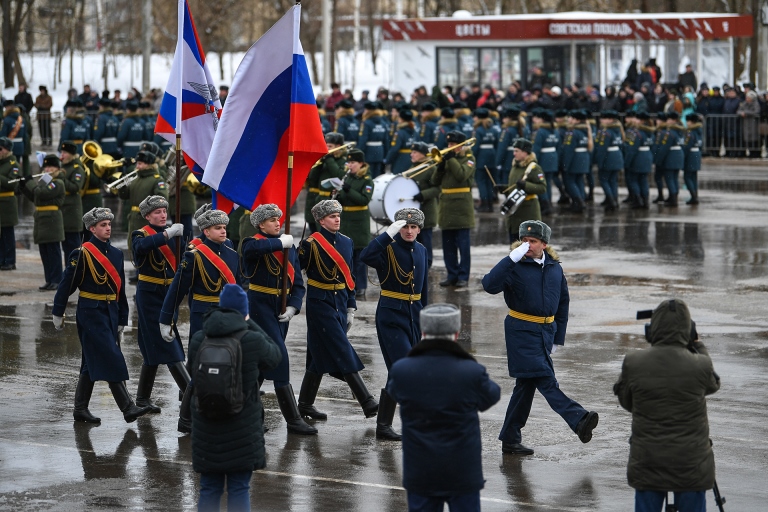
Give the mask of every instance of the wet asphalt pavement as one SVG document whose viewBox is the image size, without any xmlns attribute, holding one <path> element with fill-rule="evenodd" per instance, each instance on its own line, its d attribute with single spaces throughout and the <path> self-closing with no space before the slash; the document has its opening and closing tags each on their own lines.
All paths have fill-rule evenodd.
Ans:
<svg viewBox="0 0 768 512">
<path fill-rule="evenodd" d="M 570 287 L 571 305 L 566 345 L 553 356 L 561 389 L 588 409 L 600 412 L 600 422 L 589 445 L 582 444 L 538 394 L 522 440 L 537 451 L 532 457 L 503 456 L 497 438 L 514 382 L 507 374 L 502 322 L 507 311 L 501 297 L 484 294 L 478 280 L 509 251 L 500 215 L 480 214 L 473 237 L 472 276 L 468 290 L 442 289 L 436 285 L 443 278 L 441 252 L 437 249 L 429 300 L 460 304 L 463 324 L 460 343 L 476 357 L 502 389 L 502 401 L 481 416 L 485 489 L 481 492 L 483 511 L 632 511 L 633 493 L 625 478 L 631 415 L 620 408 L 612 392 L 625 353 L 644 349 L 643 323 L 634 319 L 636 310 L 653 308 L 665 298 L 678 297 L 686 300 L 723 383 L 720 391 L 708 399 L 710 427 L 716 457 L 717 479 L 729 512 L 768 511 L 768 317 L 768 172 L 763 165 L 709 163 L 702 172 L 702 205 L 684 206 L 688 193 L 681 191 L 681 207 L 673 209 L 628 210 L 606 215 L 597 204 L 585 215 L 561 214 L 545 219 L 553 228 L 551 244 L 559 251 Z M 29 241 L 29 218 L 19 229 L 18 270 L 0 275 L 0 510 L 195 510 L 199 479 L 192 469 L 190 438 L 177 433 L 178 396 L 168 370 L 160 369 L 153 397 L 163 411 L 126 425 L 105 383 L 97 383 L 89 409 L 103 420 L 99 427 L 72 423 L 72 404 L 81 357 L 74 320 L 67 320 L 64 331 L 55 332 L 50 320 L 52 293 L 36 291 L 43 280 L 37 250 Z M 329 420 L 315 422 L 319 436 L 288 436 L 270 383 L 265 384 L 267 468 L 254 474 L 250 495 L 254 511 L 398 511 L 406 509 L 400 444 L 375 440 L 375 419 L 365 419 L 345 383 L 325 377 L 316 406 L 329 414 Z M 360 373 L 375 396 L 386 382 L 386 370 L 374 331 L 377 285 L 369 284 L 366 301 L 361 301 L 350 338 L 367 368 Z M 291 323 L 288 341 L 293 385 L 298 394 L 306 348 L 306 318 L 300 314 Z M 127 387 L 134 393 L 141 363 L 135 330 L 128 327 L 123 350 L 132 378 Z M 716 510 L 711 492 L 707 494 L 708 511 Z M 117 232 L 116 244 L 124 247 L 125 234 Z M 74 319 L 75 297 L 67 312 Z M 291 232 L 302 232 L 297 218 Z M 131 324 L 136 326 L 136 312 L 132 307 Z"/>
</svg>

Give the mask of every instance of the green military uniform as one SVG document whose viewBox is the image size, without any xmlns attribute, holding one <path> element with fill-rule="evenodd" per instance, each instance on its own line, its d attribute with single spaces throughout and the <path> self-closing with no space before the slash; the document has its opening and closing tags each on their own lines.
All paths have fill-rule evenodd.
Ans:
<svg viewBox="0 0 768 512">
<path fill-rule="evenodd" d="M 0 161 L 0 227 L 5 227 L 16 226 L 18 223 L 18 203 L 15 194 L 17 189 L 18 183 L 8 183 L 9 180 L 18 179 L 21 175 L 18 163 L 14 155 L 11 154 Z"/>
<path fill-rule="evenodd" d="M 153 164 L 147 168 L 138 171 L 137 176 L 130 184 L 119 189 L 119 197 L 126 200 L 123 206 L 130 210 L 127 217 L 129 234 L 137 230 L 146 225 L 146 220 L 141 216 L 139 205 L 143 200 L 152 195 L 158 195 L 168 199 L 168 188 L 164 179 L 157 170 L 157 166 Z M 132 242 L 129 236 L 128 241 L 129 251 L 132 251 Z"/>
<path fill-rule="evenodd" d="M 323 180 L 335 177 L 342 178 L 345 173 L 345 165 L 347 153 L 344 149 L 341 156 L 335 158 L 332 154 L 323 158 L 311 169 L 306 181 L 306 186 L 308 190 L 305 203 L 305 221 L 316 231 L 315 221 L 312 215 L 311 210 L 319 201 L 329 199 L 332 191 L 320 188 L 320 184 Z"/>
<path fill-rule="evenodd" d="M 64 183 L 66 194 L 64 202 L 61 208 L 61 213 L 63 220 L 64 233 L 80 233 L 83 229 L 82 216 L 83 218 L 83 206 L 81 196 L 81 191 L 85 184 L 85 170 L 79 158 L 76 157 L 67 163 L 62 162 L 62 168 L 64 172 L 61 178 Z"/>
<path fill-rule="evenodd" d="M 371 241 L 370 223 L 371 219 L 368 205 L 372 197 L 374 184 L 370 174 L 368 164 L 363 164 L 359 175 L 349 173 L 343 182 L 349 185 L 349 190 L 340 190 L 335 198 L 342 205 L 341 222 L 341 232 L 352 239 L 354 249 L 364 249 Z"/>
<path fill-rule="evenodd" d="M 465 154 L 460 154 L 453 158 L 446 159 L 444 167 L 440 164 L 432 178 L 432 185 L 440 186 L 442 191 L 440 196 L 438 210 L 438 223 L 442 230 L 469 229 L 474 228 L 475 221 L 474 210 L 474 201 L 470 190 L 474 183 L 475 165 L 475 159 L 471 151 L 467 150 Z"/>
<path fill-rule="evenodd" d="M 525 179 L 525 188 L 526 198 L 518 208 L 515 213 L 506 217 L 505 222 L 508 231 L 514 235 L 518 234 L 520 224 L 525 221 L 530 220 L 541 220 L 541 213 L 538 195 L 546 192 L 546 183 L 542 168 L 538 165 L 535 153 L 531 153 L 527 158 L 520 162 L 514 159 L 507 183 L 512 186 L 518 181 L 522 179 L 530 165 L 532 165 L 531 169 Z"/>
<path fill-rule="evenodd" d="M 250 221 L 250 217 L 251 211 L 246 209 L 242 209 L 244 210 L 240 219 L 239 220 L 239 235 L 240 245 L 242 245 L 242 241 L 254 235 L 258 232 L 258 229 L 252 225 Z M 232 225 L 232 220 L 230 215 L 230 225 Z M 238 251 L 239 253 L 240 246 L 238 246 Z"/>
<path fill-rule="evenodd" d="M 239 247 L 240 237 L 240 222 L 244 214 L 245 208 L 238 207 L 229 214 L 229 222 L 227 225 L 227 238 L 231 240 L 234 247 Z"/>
<path fill-rule="evenodd" d="M 97 207 L 103 207 L 103 200 L 101 192 L 103 181 L 93 170 L 91 166 L 85 166 L 85 173 L 84 184 L 81 192 L 82 198 L 81 200 L 83 212 L 87 212 Z"/>
<path fill-rule="evenodd" d="M 48 185 L 38 184 L 38 180 L 34 179 L 26 182 L 25 187 L 22 191 L 34 204 L 36 208 L 34 215 L 33 242 L 37 244 L 58 243 L 65 239 L 63 217 L 61 209 L 65 202 L 65 183 L 61 178 L 56 178 Z"/>
<path fill-rule="evenodd" d="M 181 215 L 193 215 L 197 208 L 195 195 L 185 181 L 181 183 L 180 192 L 180 203 Z M 173 189 L 168 191 L 169 197 L 169 205 L 168 212 L 169 216 L 176 218 L 175 186 Z M 185 172 L 188 168 L 184 165 L 182 168 L 182 175 L 186 174 Z"/>
<path fill-rule="evenodd" d="M 433 228 L 437 225 L 438 217 L 438 199 L 441 192 L 441 188 L 433 184 L 432 180 L 436 170 L 434 167 L 412 177 L 413 181 L 418 185 L 419 190 L 423 197 L 421 204 L 421 210 L 425 215 L 423 229 L 428 229 Z"/>
</svg>

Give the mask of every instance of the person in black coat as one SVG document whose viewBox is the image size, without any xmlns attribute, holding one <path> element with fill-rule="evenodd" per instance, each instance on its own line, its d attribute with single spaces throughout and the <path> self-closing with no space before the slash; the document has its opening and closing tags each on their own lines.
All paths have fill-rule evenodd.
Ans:
<svg viewBox="0 0 768 512">
<path fill-rule="evenodd" d="M 198 506 L 199 511 L 218 511 L 226 480 L 228 510 L 250 511 L 249 489 L 252 472 L 265 467 L 265 454 L 263 430 L 263 408 L 260 401 L 258 380 L 261 372 L 275 368 L 281 361 L 280 349 L 249 317 L 248 297 L 238 284 L 226 284 L 219 297 L 219 304 L 209 309 L 203 316 L 203 328 L 192 337 L 189 347 L 189 360 L 194 361 L 206 337 L 232 337 L 245 331 L 241 338 L 242 387 L 245 403 L 239 413 L 219 419 L 208 418 L 193 406 L 192 413 L 192 455 L 193 469 L 200 474 L 200 492 Z"/>
<path fill-rule="evenodd" d="M 489 378 L 485 368 L 480 364 L 456 342 L 461 326 L 460 309 L 452 304 L 433 304 L 422 309 L 420 316 L 423 339 L 404 357 L 392 365 L 387 391 L 400 405 L 403 428 L 403 485 L 407 491 L 408 506 L 410 511 L 441 510 L 447 501 L 451 511 L 480 511 L 480 490 L 483 486 L 481 435 L 478 412 L 487 410 L 500 400 L 500 387 Z"/>
</svg>

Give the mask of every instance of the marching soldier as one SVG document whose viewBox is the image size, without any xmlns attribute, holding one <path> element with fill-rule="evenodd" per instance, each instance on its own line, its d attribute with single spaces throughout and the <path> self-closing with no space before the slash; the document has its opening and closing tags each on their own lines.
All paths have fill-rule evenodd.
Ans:
<svg viewBox="0 0 768 512">
<path fill-rule="evenodd" d="M 564 137 L 567 130 L 567 126 L 566 119 L 569 111 L 565 109 L 560 109 L 555 112 L 555 116 L 554 127 L 559 140 L 558 147 L 558 173 L 555 177 L 554 183 L 557 187 L 560 193 L 560 195 L 557 204 L 562 205 L 568 205 L 571 201 L 566 189 L 564 182 L 564 168 L 562 154 Z"/>
<path fill-rule="evenodd" d="M 590 125 L 586 122 L 587 115 L 585 111 L 579 110 L 574 110 L 569 112 L 567 119 L 567 129 L 564 136 L 562 153 L 565 184 L 567 190 L 572 200 L 571 211 L 575 213 L 582 213 L 585 207 L 584 176 L 590 173 L 591 160 L 590 155 L 593 148 L 593 142 Z"/>
<path fill-rule="evenodd" d="M 344 178 L 341 190 L 336 194 L 336 199 L 342 206 L 341 220 L 344 226 L 344 232 L 353 241 L 353 263 L 354 273 L 357 278 L 355 292 L 355 296 L 363 296 L 367 288 L 367 267 L 360 259 L 360 252 L 371 242 L 369 204 L 373 193 L 374 183 L 369 171 L 369 165 L 365 162 L 363 150 L 354 149 L 349 152 L 346 165 L 348 170 Z"/>
<path fill-rule="evenodd" d="M 361 260 L 377 271 L 381 286 L 381 291 L 376 314 L 376 326 L 379 343 L 388 371 L 394 363 L 406 356 L 421 339 L 419 320 L 420 311 L 428 302 L 428 268 L 426 248 L 415 240 L 424 222 L 424 214 L 418 209 L 406 208 L 395 212 L 395 222 L 388 227 L 385 232 L 377 237 L 362 251 Z M 391 428 L 397 403 L 387 394 L 386 386 L 381 391 L 377 421 L 376 438 L 399 441 L 402 437 Z"/>
<path fill-rule="evenodd" d="M 695 113 L 691 113 L 686 116 L 687 128 L 683 147 L 685 155 L 684 174 L 684 181 L 691 196 L 689 200 L 686 204 L 691 205 L 695 205 L 699 204 L 698 195 L 698 187 L 697 174 L 701 167 L 702 128 L 701 119 L 699 115 Z"/>
<path fill-rule="evenodd" d="M 274 204 L 264 204 L 258 206 L 249 216 L 250 223 L 258 230 L 256 234 L 242 240 L 242 254 L 244 274 L 249 281 L 248 288 L 249 315 L 279 347 L 282 354 L 282 360 L 277 367 L 262 374 L 260 380 L 272 380 L 280 409 L 286 421 L 289 433 L 308 435 L 317 434 L 317 429 L 309 425 L 302 419 L 290 381 L 289 357 L 285 344 L 290 320 L 300 311 L 305 289 L 296 251 L 293 246 L 293 236 L 288 234 L 280 235 L 280 222 L 283 212 Z M 282 292 L 284 271 L 288 274 L 286 310 L 282 311 Z M 284 259 L 284 249 L 288 249 L 288 261 Z"/>
<path fill-rule="evenodd" d="M 369 418 L 377 415 L 378 404 L 368 391 L 358 372 L 365 368 L 348 339 L 347 334 L 353 323 L 356 304 L 354 291 L 356 284 L 352 269 L 353 241 L 339 232 L 342 207 L 337 200 L 324 200 L 314 206 L 312 213 L 320 229 L 301 242 L 299 253 L 299 261 L 307 277 L 306 313 L 307 317 L 307 340 L 308 356 L 306 372 L 301 387 L 298 405 L 301 414 L 315 419 L 327 419 L 327 415 L 313 406 L 323 374 L 329 373 L 334 377 L 345 380 L 363 409 L 365 417 Z"/>
<path fill-rule="evenodd" d="M 419 141 L 430 145 L 434 143 L 435 137 L 435 132 L 438 122 L 440 119 L 440 112 L 434 103 L 429 102 L 423 105 L 421 110 L 420 117 Z"/>
<path fill-rule="evenodd" d="M 646 123 L 651 118 L 647 112 L 643 112 L 635 114 L 628 112 L 625 119 L 628 126 L 626 133 L 626 143 L 624 147 L 625 175 L 628 189 L 635 199 L 630 204 L 633 209 L 649 209 L 649 194 L 648 175 L 652 172 L 653 162 L 653 155 L 651 149 L 654 142 L 654 128 Z"/>
<path fill-rule="evenodd" d="M 91 239 L 69 255 L 66 271 L 54 299 L 53 324 L 58 331 L 62 329 L 68 298 L 76 289 L 80 290 L 76 315 L 77 328 L 82 350 L 82 357 L 73 413 L 76 422 L 100 423 L 101 419 L 93 415 L 88 408 L 95 381 L 107 381 L 114 398 L 125 419 L 129 424 L 150 411 L 149 407 L 140 407 L 135 404 L 128 393 L 125 382 L 129 377 L 126 363 L 120 348 L 120 341 L 128 319 L 128 304 L 126 296 L 122 251 L 110 245 L 111 231 L 111 222 L 115 217 L 108 208 L 96 208 L 83 215 L 82 221 L 92 233 Z"/>
<path fill-rule="evenodd" d="M 493 212 L 493 200 L 496 196 L 493 186 L 496 156 L 496 151 L 500 134 L 499 128 L 493 122 L 488 109 L 482 107 L 475 110 L 473 131 L 469 134 L 476 139 L 473 151 L 476 158 L 477 168 L 481 171 L 475 176 L 480 196 L 479 212 Z"/>
<path fill-rule="evenodd" d="M 94 129 L 93 139 L 101 146 L 103 153 L 116 157 L 119 155 L 117 139 L 120 123 L 114 115 L 112 107 L 112 102 L 106 98 L 99 99 L 99 112 Z"/>
<path fill-rule="evenodd" d="M 390 165 L 392 174 L 400 174 L 410 168 L 410 148 L 416 139 L 416 131 L 413 120 L 413 113 L 409 108 L 404 108 L 398 111 L 398 118 L 399 122 L 396 125 L 396 130 L 391 142 L 389 151 L 386 158 L 386 164 Z"/>
<path fill-rule="evenodd" d="M 434 132 L 434 139 L 432 142 L 436 145 L 438 149 L 444 149 L 448 147 L 447 134 L 453 131 L 459 131 L 459 125 L 453 109 L 449 107 L 441 109 L 441 118 Z"/>
<path fill-rule="evenodd" d="M 66 196 L 61 211 L 65 236 L 62 242 L 62 250 L 64 254 L 68 255 L 79 247 L 82 241 L 83 227 L 82 221 L 83 213 L 82 198 L 81 194 L 86 182 L 86 170 L 83 166 L 77 152 L 77 145 L 72 141 L 61 142 L 61 161 L 63 172 L 61 178 L 65 184 Z"/>
<path fill-rule="evenodd" d="M 0 136 L 5 137 L 11 140 L 13 146 L 11 152 L 16 158 L 17 161 L 21 161 L 22 156 L 25 154 L 24 149 L 24 142 L 28 126 L 25 122 L 20 109 L 12 100 L 6 100 L 3 105 L 4 109 L 2 124 L 0 128 Z"/>
<path fill-rule="evenodd" d="M 149 407 L 151 413 L 160 413 L 161 409 L 150 400 L 159 364 L 166 364 L 182 394 L 190 380 L 184 361 L 184 350 L 180 340 L 176 338 L 169 343 L 164 340 L 159 330 L 160 311 L 177 267 L 174 238 L 181 236 L 184 228 L 180 223 L 166 228 L 168 201 L 162 196 L 149 196 L 140 203 L 140 213 L 146 221 L 146 225 L 132 233 L 133 263 L 138 271 L 138 279 L 136 287 L 136 304 L 138 316 L 138 343 L 143 359 L 136 397 L 136 404 L 141 407 Z"/>
<path fill-rule="evenodd" d="M 625 136 L 623 127 L 618 120 L 618 112 L 611 110 L 602 111 L 599 122 L 600 126 L 595 138 L 594 151 L 594 159 L 598 169 L 598 177 L 606 197 L 605 211 L 613 211 L 618 209 L 618 174 L 624 167 L 622 148 Z"/>
<path fill-rule="evenodd" d="M 334 151 L 339 147 L 345 144 L 345 138 L 339 133 L 327 133 L 325 137 L 328 153 L 321 158 L 311 169 L 307 178 L 306 185 L 308 190 L 305 202 L 305 221 L 308 225 L 311 234 L 318 230 L 317 226 L 311 212 L 312 208 L 320 201 L 330 198 L 332 191 L 321 188 L 321 184 L 324 180 L 332 178 L 343 178 L 345 174 L 345 167 L 347 156 L 347 150 L 342 150 Z"/>
<path fill-rule="evenodd" d="M 120 198 L 126 200 L 124 207 L 129 209 L 128 220 L 128 232 L 132 233 L 140 228 L 146 222 L 140 213 L 140 203 L 149 196 L 159 195 L 167 199 L 168 195 L 168 188 L 157 168 L 155 155 L 147 151 L 140 151 L 136 156 L 135 168 L 137 175 L 126 185 L 119 189 L 118 193 Z M 132 238 L 129 238 L 128 243 L 129 250 L 132 251 Z"/>
<path fill-rule="evenodd" d="M 350 142 L 357 142 L 360 129 L 359 123 L 355 117 L 355 113 L 352 102 L 347 99 L 343 99 L 336 106 L 335 112 L 336 120 L 334 131 L 343 136 L 343 141 Z"/>
<path fill-rule="evenodd" d="M 668 129 L 666 125 L 667 118 L 667 114 L 663 112 L 656 113 L 656 126 L 654 143 L 652 147 L 654 156 L 654 181 L 657 187 L 658 194 L 652 203 L 662 203 L 665 201 L 664 194 L 664 171 L 663 167 L 658 160 L 658 152 L 661 141 L 667 133 Z"/>
<path fill-rule="evenodd" d="M 144 126 L 137 111 L 138 109 L 138 103 L 130 101 L 126 103 L 127 112 L 121 122 L 117 137 L 117 144 L 121 149 L 123 158 L 135 158 L 140 150 L 141 144 L 144 139 Z"/>
<path fill-rule="evenodd" d="M 386 112 L 379 102 L 368 102 L 365 106 L 365 111 L 362 118 L 363 122 L 361 125 L 358 140 L 358 149 L 363 151 L 365 156 L 365 160 L 371 168 L 371 175 L 373 179 L 384 172 L 385 148 L 389 147 L 388 127 L 386 121 Z"/>
<path fill-rule="evenodd" d="M 85 141 L 91 138 L 91 126 L 85 118 L 82 101 L 78 98 L 67 101 L 65 105 L 66 112 L 65 119 L 62 126 L 60 137 L 60 149 L 64 141 L 70 141 L 75 144 L 76 148 L 75 154 L 80 154 L 82 151 L 82 147 Z M 80 219 L 78 216 L 78 223 Z"/>
<path fill-rule="evenodd" d="M 16 183 L 9 183 L 9 181 L 18 179 L 20 175 L 18 161 L 12 153 L 13 144 L 12 140 L 6 137 L 0 137 L 0 271 L 16 270 L 16 250 L 15 227 L 18 223 L 18 202 L 16 198 L 18 187 Z"/>
<path fill-rule="evenodd" d="M 427 249 L 427 255 L 428 267 L 431 268 L 433 259 L 432 240 L 432 236 L 433 228 L 437 225 L 438 209 L 438 198 L 441 192 L 441 188 L 432 183 L 432 177 L 436 171 L 435 166 L 431 166 L 423 171 L 413 173 L 410 177 L 419 186 L 419 192 L 413 199 L 420 202 L 421 210 L 424 215 L 424 221 L 417 236 L 417 240 Z M 422 142 L 417 142 L 412 145 L 411 158 L 412 164 L 415 166 L 424 161 L 430 153 L 429 146 Z"/>
<path fill-rule="evenodd" d="M 685 164 L 682 147 L 685 137 L 685 128 L 678 121 L 680 116 L 674 111 L 666 114 L 667 119 L 665 129 L 657 134 L 655 159 L 658 173 L 661 168 L 669 194 L 668 199 L 663 202 L 663 206 L 672 207 L 678 207 L 679 173 Z"/>
<path fill-rule="evenodd" d="M 543 171 L 537 161 L 536 155 L 533 151 L 533 144 L 528 139 L 518 138 L 514 144 L 514 163 L 509 175 L 508 183 L 513 184 L 515 188 L 526 193 L 525 199 L 515 212 L 505 217 L 505 224 L 509 234 L 510 243 L 516 241 L 519 227 L 523 222 L 531 220 L 541 220 L 541 212 L 537 196 L 547 190 Z"/>
<path fill-rule="evenodd" d="M 546 191 L 539 196 L 542 215 L 547 215 L 552 212 L 551 201 L 551 194 L 552 184 L 558 180 L 557 176 L 559 167 L 558 156 L 558 148 L 560 140 L 552 123 L 553 118 L 550 111 L 543 109 L 534 113 L 533 118 L 532 148 L 538 162 L 544 174 L 546 182 Z"/>
<path fill-rule="evenodd" d="M 514 159 L 513 152 L 513 143 L 518 137 L 527 138 L 527 129 L 524 116 L 522 116 L 519 107 L 513 106 L 506 109 L 503 114 L 502 131 L 497 145 L 495 173 L 497 186 L 503 190 L 506 186 L 505 180 L 509 173 L 512 167 Z"/>
</svg>

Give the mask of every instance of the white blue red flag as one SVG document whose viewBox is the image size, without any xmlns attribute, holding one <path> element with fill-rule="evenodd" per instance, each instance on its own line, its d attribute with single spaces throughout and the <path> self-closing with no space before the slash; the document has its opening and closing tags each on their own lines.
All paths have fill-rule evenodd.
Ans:
<svg viewBox="0 0 768 512">
<path fill-rule="evenodd" d="M 181 147 L 186 163 L 194 173 L 201 175 L 207 164 L 221 113 L 221 105 L 189 7 L 187 0 L 178 0 L 178 33 L 177 44 L 168 83 L 165 90 L 154 132 L 175 145 L 176 133 L 181 134 Z"/>
<path fill-rule="evenodd" d="M 327 151 L 303 51 L 299 38 L 301 6 L 297 4 L 249 49 L 237 70 L 229 93 L 202 181 L 232 201 L 251 210 L 258 204 L 275 203 L 285 212 L 291 206 L 286 204 L 288 157 L 293 152 L 293 175 L 291 191 L 291 202 L 295 201 L 313 164 Z"/>
</svg>

